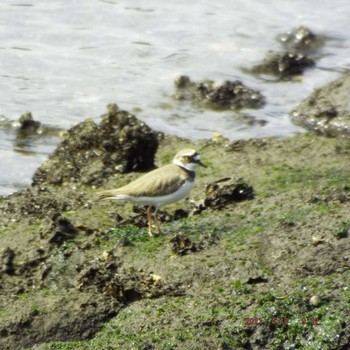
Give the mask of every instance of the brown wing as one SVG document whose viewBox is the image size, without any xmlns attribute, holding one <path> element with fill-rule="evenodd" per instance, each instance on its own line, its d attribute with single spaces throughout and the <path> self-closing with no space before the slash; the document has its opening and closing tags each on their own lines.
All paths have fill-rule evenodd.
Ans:
<svg viewBox="0 0 350 350">
<path fill-rule="evenodd" d="M 99 195 L 100 199 L 106 199 L 118 195 L 148 196 L 156 196 L 169 194 L 174 192 L 182 185 L 183 185 L 186 179 L 186 172 L 180 167 L 174 164 L 170 164 L 152 171 L 144 175 L 132 182 L 118 189 L 100 192 Z"/>
</svg>

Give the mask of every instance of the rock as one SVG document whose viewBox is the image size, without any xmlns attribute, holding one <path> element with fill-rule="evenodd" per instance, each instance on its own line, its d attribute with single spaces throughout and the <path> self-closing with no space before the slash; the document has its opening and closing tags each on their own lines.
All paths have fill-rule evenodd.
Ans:
<svg viewBox="0 0 350 350">
<path fill-rule="evenodd" d="M 41 124 L 39 121 L 35 121 L 33 118 L 32 114 L 30 112 L 26 112 L 21 116 L 19 120 L 20 126 L 18 130 L 18 134 L 21 136 L 24 136 L 32 134 L 36 134 L 41 126 Z"/>
<path fill-rule="evenodd" d="M 262 63 L 254 67 L 249 71 L 254 74 L 263 74 L 272 75 L 276 76 L 281 79 L 289 79 L 297 75 L 301 75 L 304 71 L 306 69 L 314 66 L 316 63 L 305 55 L 299 53 L 289 52 L 279 52 L 269 51 L 266 56 Z"/>
<path fill-rule="evenodd" d="M 229 139 L 228 139 L 224 137 L 223 136 L 223 135 L 218 132 L 213 132 L 211 138 L 212 142 L 220 144 L 229 144 Z"/>
<path fill-rule="evenodd" d="M 119 172 L 139 171 L 151 169 L 154 165 L 154 156 L 158 146 L 158 135 L 144 123 L 140 121 L 134 116 L 125 111 L 119 110 L 116 105 L 112 104 L 108 106 L 108 113 L 103 115 L 99 127 L 93 120 L 88 119 L 68 130 L 66 138 L 61 143 L 50 157 L 35 173 L 33 177 L 33 186 L 47 183 L 55 185 L 61 185 L 67 182 L 79 182 L 83 184 L 101 184 L 105 178 Z"/>
<path fill-rule="evenodd" d="M 206 208 L 219 209 L 225 207 L 226 205 L 238 202 L 245 200 L 254 198 L 254 192 L 253 187 L 245 183 L 242 179 L 236 180 L 229 178 L 223 178 L 207 185 L 205 191 L 205 197 L 204 201 L 202 205 L 204 210 Z"/>
<path fill-rule="evenodd" d="M 1 258 L 2 262 L 2 272 L 3 272 L 10 275 L 14 274 L 15 270 L 14 264 L 13 261 L 15 257 L 15 251 L 8 247 L 3 250 Z"/>
<path fill-rule="evenodd" d="M 197 248 L 196 244 L 188 237 L 182 234 L 177 234 L 172 238 L 171 238 L 169 242 L 171 249 L 172 254 L 175 255 L 179 255 L 181 256 L 186 254 L 189 252 L 194 252 L 198 249 Z"/>
<path fill-rule="evenodd" d="M 73 226 L 69 220 L 63 217 L 57 217 L 59 218 L 54 218 L 50 229 L 49 230 L 51 237 L 47 240 L 51 244 L 60 245 L 65 242 L 63 241 L 69 240 L 74 238 L 78 235 L 79 231 L 76 227 Z"/>
<path fill-rule="evenodd" d="M 43 125 L 40 121 L 35 120 L 31 112 L 26 112 L 19 118 L 18 122 L 11 121 L 5 117 L 2 117 L 0 121 L 2 126 L 9 129 L 14 128 L 16 129 L 16 141 L 20 147 L 22 145 L 26 145 L 22 143 L 28 139 L 34 139 L 35 141 L 35 137 L 61 137 L 63 133 L 63 129 L 56 127 L 47 125 Z"/>
<path fill-rule="evenodd" d="M 306 128 L 311 131 L 328 136 L 341 136 L 350 137 L 350 107 L 349 103 L 350 97 L 350 78 L 348 75 L 344 75 L 336 80 L 317 89 L 306 99 L 298 106 L 292 110 L 290 114 L 294 122 Z"/>
<path fill-rule="evenodd" d="M 312 32 L 310 29 L 304 26 L 300 26 L 278 36 L 278 40 L 289 50 L 292 50 L 298 52 L 305 52 L 312 51 L 318 49 L 324 45 L 325 38 Z"/>
<path fill-rule="evenodd" d="M 206 249 L 213 245 L 218 243 L 219 237 L 215 234 L 209 233 L 204 233 L 200 235 L 199 239 L 196 243 L 190 238 L 186 234 L 179 233 L 169 240 L 170 249 L 172 255 L 183 256 L 191 252 L 198 252 Z"/>
<path fill-rule="evenodd" d="M 237 110 L 245 108 L 261 108 L 265 103 L 264 98 L 260 92 L 249 88 L 239 81 L 227 81 L 221 84 L 218 84 L 211 80 L 207 80 L 198 82 L 192 82 L 188 76 L 180 76 L 175 82 L 176 91 L 175 98 L 179 100 L 188 100 L 203 107 L 218 110 Z"/>
<path fill-rule="evenodd" d="M 309 301 L 311 306 L 312 305 L 314 307 L 315 307 L 319 306 L 320 302 L 321 301 L 319 296 L 318 295 L 315 295 L 311 296 L 311 297 Z"/>
</svg>

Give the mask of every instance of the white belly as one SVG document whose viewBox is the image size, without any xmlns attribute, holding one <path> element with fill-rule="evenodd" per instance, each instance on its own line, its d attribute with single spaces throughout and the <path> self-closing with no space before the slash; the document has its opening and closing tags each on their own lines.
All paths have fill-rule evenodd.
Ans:
<svg viewBox="0 0 350 350">
<path fill-rule="evenodd" d="M 194 185 L 195 181 L 186 181 L 177 191 L 163 196 L 149 197 L 146 196 L 138 197 L 123 195 L 119 195 L 115 197 L 115 199 L 131 201 L 138 204 L 143 205 L 150 205 L 154 206 L 158 208 L 168 204 L 176 202 L 184 198 L 190 192 Z"/>
</svg>

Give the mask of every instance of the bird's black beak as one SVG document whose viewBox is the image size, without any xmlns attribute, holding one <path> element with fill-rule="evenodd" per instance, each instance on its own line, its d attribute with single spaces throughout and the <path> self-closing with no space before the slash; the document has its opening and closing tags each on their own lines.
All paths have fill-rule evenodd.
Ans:
<svg viewBox="0 0 350 350">
<path fill-rule="evenodd" d="M 207 167 L 200 159 L 198 162 L 199 165 L 205 168 L 207 168 Z"/>
</svg>

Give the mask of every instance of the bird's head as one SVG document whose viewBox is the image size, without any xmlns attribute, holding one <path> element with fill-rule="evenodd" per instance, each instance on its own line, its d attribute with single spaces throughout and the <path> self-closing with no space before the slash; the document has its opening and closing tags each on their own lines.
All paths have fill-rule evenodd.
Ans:
<svg viewBox="0 0 350 350">
<path fill-rule="evenodd" d="M 185 149 L 180 151 L 174 156 L 173 163 L 177 165 L 181 166 L 189 170 L 193 171 L 197 166 L 201 166 L 206 167 L 206 165 L 201 161 L 199 153 L 195 150 L 191 149 Z"/>
</svg>

